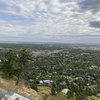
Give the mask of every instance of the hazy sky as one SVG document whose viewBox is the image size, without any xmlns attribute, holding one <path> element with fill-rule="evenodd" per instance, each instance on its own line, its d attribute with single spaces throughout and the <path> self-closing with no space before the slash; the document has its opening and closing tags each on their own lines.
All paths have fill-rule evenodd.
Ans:
<svg viewBox="0 0 100 100">
<path fill-rule="evenodd" d="M 0 0 L 0 41 L 22 41 L 41 42 L 51 42 L 70 43 L 100 43 L 100 0 Z"/>
</svg>

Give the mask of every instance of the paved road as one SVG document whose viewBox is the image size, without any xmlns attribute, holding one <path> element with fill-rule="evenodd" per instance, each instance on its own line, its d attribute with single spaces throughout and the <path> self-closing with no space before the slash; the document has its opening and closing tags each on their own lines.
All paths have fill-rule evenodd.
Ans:
<svg viewBox="0 0 100 100">
<path fill-rule="evenodd" d="M 1 99 L 7 92 L 7 91 L 1 88 L 0 89 L 0 100 L 1 100 Z"/>
</svg>

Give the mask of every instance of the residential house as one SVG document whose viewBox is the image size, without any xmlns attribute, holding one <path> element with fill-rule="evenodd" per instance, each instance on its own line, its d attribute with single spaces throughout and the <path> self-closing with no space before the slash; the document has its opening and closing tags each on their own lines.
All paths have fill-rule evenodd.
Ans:
<svg viewBox="0 0 100 100">
<path fill-rule="evenodd" d="M 70 89 L 64 89 L 60 92 L 67 94 L 69 90 Z"/>
<path fill-rule="evenodd" d="M 98 97 L 100 98 L 100 93 L 98 93 L 97 96 Z"/>
</svg>

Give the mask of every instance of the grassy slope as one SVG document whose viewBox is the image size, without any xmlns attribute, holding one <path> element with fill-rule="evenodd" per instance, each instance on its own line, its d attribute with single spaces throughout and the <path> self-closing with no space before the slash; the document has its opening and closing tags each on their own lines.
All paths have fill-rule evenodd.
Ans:
<svg viewBox="0 0 100 100">
<path fill-rule="evenodd" d="M 35 90 L 25 87 L 20 88 L 20 89 L 15 85 L 15 81 L 11 80 L 7 80 L 2 78 L 1 77 L 0 75 L 0 87 L 6 90 L 12 90 L 18 93 L 30 98 L 36 100 L 41 100 L 38 94 Z"/>
</svg>

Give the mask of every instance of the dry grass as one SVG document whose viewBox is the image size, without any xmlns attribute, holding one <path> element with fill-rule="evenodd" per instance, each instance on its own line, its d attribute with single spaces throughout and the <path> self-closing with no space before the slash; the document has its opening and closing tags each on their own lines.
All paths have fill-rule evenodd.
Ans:
<svg viewBox="0 0 100 100">
<path fill-rule="evenodd" d="M 40 98 L 37 92 L 34 90 L 30 88 L 25 87 L 19 88 L 17 88 L 19 87 L 15 85 L 15 81 L 11 80 L 7 80 L 2 78 L 1 77 L 0 75 L 0 87 L 8 91 L 8 90 L 12 90 L 27 97 L 34 100 L 43 100 L 41 99 Z"/>
<path fill-rule="evenodd" d="M 98 98 L 95 96 L 91 96 L 87 98 L 89 99 L 87 100 L 100 100 L 100 98 Z"/>
<path fill-rule="evenodd" d="M 48 87 L 43 87 L 45 86 L 41 87 L 43 86 L 39 87 L 38 88 L 40 94 L 43 92 L 47 94 L 47 95 L 51 93 L 50 88 Z"/>
<path fill-rule="evenodd" d="M 38 91 L 40 92 L 38 92 L 40 96 L 43 100 L 46 100 L 47 96 L 51 94 L 51 89 L 48 87 L 43 87 L 45 86 L 41 87 L 43 86 L 39 87 L 38 86 Z"/>
</svg>

